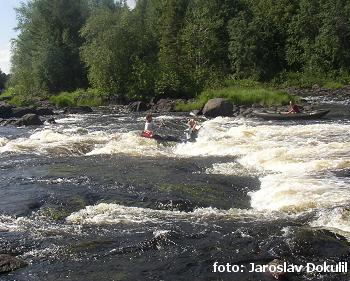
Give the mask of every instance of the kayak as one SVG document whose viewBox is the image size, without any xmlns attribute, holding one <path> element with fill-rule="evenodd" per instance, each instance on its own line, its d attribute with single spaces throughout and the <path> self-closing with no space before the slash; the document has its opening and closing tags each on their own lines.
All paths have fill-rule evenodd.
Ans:
<svg viewBox="0 0 350 281">
<path fill-rule="evenodd" d="M 254 112 L 254 116 L 268 120 L 300 120 L 313 119 L 317 119 L 321 118 L 330 112 L 330 110 L 317 110 L 319 111 L 315 111 L 307 113 L 296 113 L 292 114 L 284 113 L 278 112 L 280 113 L 272 112 Z"/>
<path fill-rule="evenodd" d="M 141 133 L 141 137 L 147 138 L 151 138 L 157 140 L 155 141 L 172 142 L 181 142 L 181 140 L 175 136 L 167 135 L 169 136 L 163 136 L 155 134 L 154 135 L 152 131 L 144 131 Z"/>
</svg>

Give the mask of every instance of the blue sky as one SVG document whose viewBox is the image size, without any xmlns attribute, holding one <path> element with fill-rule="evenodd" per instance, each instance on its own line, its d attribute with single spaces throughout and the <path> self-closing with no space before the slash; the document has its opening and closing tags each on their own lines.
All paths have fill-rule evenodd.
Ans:
<svg viewBox="0 0 350 281">
<path fill-rule="evenodd" d="M 13 30 L 16 26 L 16 16 L 14 8 L 19 6 L 21 2 L 25 2 L 28 0 L 0 0 L 0 68 L 4 73 L 9 73 L 10 67 L 11 45 L 10 40 L 16 37 L 16 32 Z M 134 7 L 135 3 L 135 0 L 127 0 L 130 7 Z"/>
<path fill-rule="evenodd" d="M 8 73 L 10 66 L 10 40 L 16 36 L 14 29 L 16 25 L 16 15 L 13 7 L 18 7 L 23 0 L 0 0 L 0 69 L 4 72 Z"/>
</svg>

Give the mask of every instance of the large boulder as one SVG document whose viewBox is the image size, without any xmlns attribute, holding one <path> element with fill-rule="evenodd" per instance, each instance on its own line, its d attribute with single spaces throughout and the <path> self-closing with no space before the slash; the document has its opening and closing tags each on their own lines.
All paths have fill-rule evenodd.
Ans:
<svg viewBox="0 0 350 281">
<path fill-rule="evenodd" d="M 161 99 L 157 101 L 157 102 L 152 108 L 153 111 L 162 112 L 167 112 L 174 111 L 175 107 L 177 101 L 176 100 L 168 99 Z"/>
<path fill-rule="evenodd" d="M 34 108 L 28 107 L 17 107 L 12 109 L 12 117 L 19 118 L 25 116 L 27 114 L 36 114 L 36 110 Z"/>
<path fill-rule="evenodd" d="M 230 100 L 222 98 L 216 98 L 214 99 L 210 99 L 205 105 L 202 111 L 204 116 L 208 117 L 227 116 L 231 116 L 233 112 L 233 104 Z"/>
<path fill-rule="evenodd" d="M 140 101 L 135 101 L 137 102 L 133 102 L 128 105 L 128 107 L 129 111 L 134 112 L 146 111 L 147 110 L 151 108 L 144 102 Z"/>
<path fill-rule="evenodd" d="M 64 110 L 64 113 L 67 114 L 80 114 L 89 113 L 93 112 L 92 108 L 88 106 L 80 106 L 76 107 L 69 107 Z"/>
<path fill-rule="evenodd" d="M 13 125 L 18 126 L 23 126 L 38 125 L 42 125 L 43 123 L 42 121 L 37 114 L 26 114 L 26 115 L 19 119 L 15 122 L 14 121 Z"/>
<path fill-rule="evenodd" d="M 5 273 L 10 272 L 15 270 L 26 266 L 27 264 L 27 262 L 21 259 L 14 257 L 10 255 L 4 254 L 0 254 L 0 273 Z"/>
<path fill-rule="evenodd" d="M 0 105 L 0 118 L 10 118 L 12 115 L 12 106 L 6 105 Z"/>
<path fill-rule="evenodd" d="M 54 115 L 54 114 L 53 110 L 47 107 L 38 107 L 36 110 L 36 114 L 41 116 Z"/>
</svg>

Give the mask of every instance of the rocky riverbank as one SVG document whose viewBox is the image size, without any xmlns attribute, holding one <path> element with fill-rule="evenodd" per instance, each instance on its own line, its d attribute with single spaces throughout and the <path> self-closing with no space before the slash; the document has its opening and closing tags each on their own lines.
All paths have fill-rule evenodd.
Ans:
<svg viewBox="0 0 350 281">
<path fill-rule="evenodd" d="M 16 107 L 2 102 L 0 105 L 0 125 L 28 126 L 35 125 L 42 125 L 46 122 L 53 123 L 55 122 L 54 116 L 59 112 L 65 114 L 81 114 L 93 112 L 93 109 L 87 106 L 68 107 L 63 110 L 48 104 L 38 107 Z M 295 95 L 300 97 L 299 107 L 304 111 L 310 111 L 318 109 L 326 109 L 323 104 L 327 103 L 327 109 L 330 109 L 341 117 L 350 115 L 346 106 L 350 104 L 350 86 L 346 86 L 340 89 L 327 89 L 315 85 L 311 88 L 289 88 L 285 90 L 290 94 Z M 227 99 L 217 98 L 211 100 L 201 109 L 193 112 L 197 115 L 202 115 L 209 117 L 225 116 L 250 118 L 254 116 L 255 111 L 287 112 L 289 105 L 281 106 L 264 107 L 260 104 L 244 105 L 236 105 Z M 172 112 L 176 111 L 176 104 L 186 101 L 182 99 L 154 99 L 147 103 L 143 101 L 134 101 L 124 105 L 117 105 L 115 111 L 126 114 L 130 112 L 152 112 L 157 113 Z"/>
</svg>

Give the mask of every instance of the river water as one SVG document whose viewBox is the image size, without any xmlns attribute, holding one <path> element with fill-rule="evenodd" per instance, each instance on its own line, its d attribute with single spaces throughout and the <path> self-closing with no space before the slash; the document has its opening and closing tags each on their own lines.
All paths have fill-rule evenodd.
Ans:
<svg viewBox="0 0 350 281">
<path fill-rule="evenodd" d="M 236 264 L 248 269 L 251 263 L 264 265 L 276 258 L 291 264 L 298 264 L 349 261 L 350 251 L 350 118 L 335 116 L 318 121 L 272 122 L 252 119 L 220 118 L 204 120 L 197 141 L 192 143 L 159 142 L 139 137 L 145 119 L 139 114 L 122 114 L 111 108 L 100 108 L 90 115 L 58 115 L 56 123 L 37 128 L 0 127 L 0 252 L 16 255 L 29 262 L 29 266 L 6 275 L 0 275 L 0 280 L 80 280 L 239 280 L 274 280 L 270 274 L 254 272 L 216 273 L 212 264 Z M 182 138 L 188 116 L 181 114 L 157 115 L 155 121 L 165 124 L 158 133 Z M 350 280 L 350 274 L 306 272 L 286 274 L 286 280 Z"/>
</svg>

